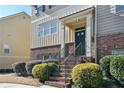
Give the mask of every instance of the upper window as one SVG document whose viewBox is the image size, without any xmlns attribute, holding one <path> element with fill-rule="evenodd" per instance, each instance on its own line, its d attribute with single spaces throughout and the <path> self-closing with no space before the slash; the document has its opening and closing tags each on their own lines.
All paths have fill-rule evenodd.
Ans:
<svg viewBox="0 0 124 93">
<path fill-rule="evenodd" d="M 51 21 L 47 23 L 43 24 L 39 24 L 37 29 L 37 33 L 38 37 L 40 37 L 44 36 L 49 35 L 56 32 L 57 30 L 57 23 L 54 19 L 53 21 Z"/>
<path fill-rule="evenodd" d="M 57 25 L 56 21 L 52 21 L 51 24 L 51 33 L 52 33 L 56 32 L 57 28 L 56 30 L 56 23 Z"/>
<path fill-rule="evenodd" d="M 124 11 L 124 5 L 116 5 L 116 13 L 118 13 Z"/>
<path fill-rule="evenodd" d="M 40 12 L 44 12 L 45 10 L 45 5 L 37 5 L 37 11 Z"/>
<path fill-rule="evenodd" d="M 53 5 L 50 5 L 48 6 L 50 10 L 52 8 L 55 6 Z"/>
<path fill-rule="evenodd" d="M 44 27 L 44 35 L 48 35 L 50 33 L 50 29 L 49 24 L 46 24 Z"/>
<path fill-rule="evenodd" d="M 37 35 L 38 33 L 38 37 L 42 37 L 44 34 L 44 29 L 42 25 L 40 23 L 37 28 L 38 32 Z"/>
</svg>

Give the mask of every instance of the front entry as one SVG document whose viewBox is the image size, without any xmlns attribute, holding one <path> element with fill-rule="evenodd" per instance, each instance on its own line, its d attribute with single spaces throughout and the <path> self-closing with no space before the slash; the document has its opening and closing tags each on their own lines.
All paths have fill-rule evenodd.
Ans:
<svg viewBox="0 0 124 93">
<path fill-rule="evenodd" d="M 77 30 L 76 28 L 75 37 L 75 55 L 78 56 L 85 55 L 85 28 L 78 28 Z"/>
</svg>

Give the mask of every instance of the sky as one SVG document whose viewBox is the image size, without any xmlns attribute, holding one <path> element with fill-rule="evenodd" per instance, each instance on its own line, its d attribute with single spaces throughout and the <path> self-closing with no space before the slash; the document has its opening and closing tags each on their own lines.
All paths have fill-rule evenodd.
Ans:
<svg viewBox="0 0 124 93">
<path fill-rule="evenodd" d="M 21 12 L 25 12 L 31 16 L 31 7 L 27 5 L 0 5 L 0 18 L 3 17 L 14 14 Z"/>
</svg>

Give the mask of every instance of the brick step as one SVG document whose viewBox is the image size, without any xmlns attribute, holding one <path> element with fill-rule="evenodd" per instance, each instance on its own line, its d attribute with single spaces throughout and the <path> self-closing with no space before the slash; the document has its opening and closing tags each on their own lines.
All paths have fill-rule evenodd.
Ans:
<svg viewBox="0 0 124 93">
<path fill-rule="evenodd" d="M 60 68 L 66 68 L 64 67 L 68 68 L 72 68 L 76 65 L 60 65 Z"/>
<path fill-rule="evenodd" d="M 72 72 L 72 69 L 66 68 L 67 69 L 60 68 L 60 74 L 61 72 L 65 73 L 63 72 L 70 73 Z"/>
<path fill-rule="evenodd" d="M 70 73 L 66 73 L 66 74 L 64 72 L 60 72 L 58 73 L 54 73 L 53 76 L 56 76 L 65 77 L 65 74 L 67 77 L 71 77 L 71 74 Z"/>
<path fill-rule="evenodd" d="M 45 85 L 49 85 L 54 87 L 63 88 L 65 87 L 65 83 L 63 82 L 50 81 L 45 81 Z"/>
<path fill-rule="evenodd" d="M 70 61 L 71 62 L 67 61 L 65 64 L 65 62 L 61 62 L 60 65 L 66 65 L 64 64 L 69 65 L 76 65 L 77 63 L 78 62 Z"/>
<path fill-rule="evenodd" d="M 56 81 L 65 82 L 65 77 L 56 76 L 53 76 L 49 77 L 49 80 L 52 81 Z M 72 79 L 68 77 L 66 79 L 68 82 Z"/>
</svg>

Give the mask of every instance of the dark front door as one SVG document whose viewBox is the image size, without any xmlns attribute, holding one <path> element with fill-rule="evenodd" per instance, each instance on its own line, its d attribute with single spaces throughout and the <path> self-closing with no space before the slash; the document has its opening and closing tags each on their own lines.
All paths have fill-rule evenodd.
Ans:
<svg viewBox="0 0 124 93">
<path fill-rule="evenodd" d="M 76 29 L 75 36 L 75 52 L 76 56 L 86 55 L 85 54 L 85 29 L 83 28 L 79 28 L 81 29 Z"/>
</svg>

